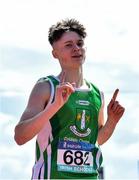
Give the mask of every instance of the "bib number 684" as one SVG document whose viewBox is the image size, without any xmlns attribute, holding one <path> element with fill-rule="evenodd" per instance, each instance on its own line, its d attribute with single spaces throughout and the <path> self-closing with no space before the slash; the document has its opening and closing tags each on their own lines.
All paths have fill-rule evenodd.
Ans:
<svg viewBox="0 0 139 180">
<path fill-rule="evenodd" d="M 83 151 L 84 152 L 80 151 L 74 151 L 74 152 L 70 150 L 68 150 L 64 152 L 63 159 L 65 164 L 69 165 L 73 163 L 76 165 L 88 165 L 89 167 L 90 163 L 88 162 L 89 156 L 89 152 Z"/>
</svg>

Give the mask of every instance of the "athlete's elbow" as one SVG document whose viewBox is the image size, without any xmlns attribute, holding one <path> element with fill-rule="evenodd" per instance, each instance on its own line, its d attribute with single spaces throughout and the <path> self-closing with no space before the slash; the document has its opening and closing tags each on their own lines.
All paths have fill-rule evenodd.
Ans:
<svg viewBox="0 0 139 180">
<path fill-rule="evenodd" d="M 105 143 L 103 141 L 99 140 L 97 140 L 97 144 L 99 145 L 103 145 Z"/>
<path fill-rule="evenodd" d="M 14 139 L 18 146 L 19 145 L 24 145 L 26 142 L 23 137 L 20 137 L 15 134 Z"/>
<path fill-rule="evenodd" d="M 98 136 L 97 141 L 98 146 L 99 145 L 103 145 L 105 142 L 105 141 L 102 137 Z"/>
<path fill-rule="evenodd" d="M 18 127 L 18 124 L 15 128 L 15 132 L 14 137 L 15 142 L 19 145 L 22 145 L 26 143 L 27 142 L 23 136 L 22 136 L 20 131 Z"/>
<path fill-rule="evenodd" d="M 16 138 L 14 138 L 18 146 L 19 144 L 20 146 L 26 143 L 21 140 L 15 137 Z"/>
</svg>

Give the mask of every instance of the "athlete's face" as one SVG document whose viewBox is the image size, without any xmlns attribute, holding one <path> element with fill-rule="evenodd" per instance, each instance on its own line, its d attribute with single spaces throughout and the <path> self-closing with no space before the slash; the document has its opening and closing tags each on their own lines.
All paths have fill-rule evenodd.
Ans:
<svg viewBox="0 0 139 180">
<path fill-rule="evenodd" d="M 76 68 L 80 66 L 84 63 L 85 59 L 84 39 L 79 36 L 76 32 L 70 31 L 69 32 L 65 32 L 61 38 L 61 39 L 55 42 L 54 41 L 53 48 L 53 54 L 55 58 L 59 59 L 59 61 L 62 67 L 65 68 Z"/>
</svg>

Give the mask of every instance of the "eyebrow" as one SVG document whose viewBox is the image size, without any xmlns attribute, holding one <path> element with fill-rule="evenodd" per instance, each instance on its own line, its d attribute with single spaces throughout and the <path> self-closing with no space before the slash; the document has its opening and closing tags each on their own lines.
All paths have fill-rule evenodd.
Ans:
<svg viewBox="0 0 139 180">
<path fill-rule="evenodd" d="M 74 41 L 70 40 L 65 42 L 64 43 L 64 44 L 68 43 L 72 43 Z M 82 41 L 80 42 L 85 42 L 81 39 L 77 40 L 79 42 Z"/>
</svg>

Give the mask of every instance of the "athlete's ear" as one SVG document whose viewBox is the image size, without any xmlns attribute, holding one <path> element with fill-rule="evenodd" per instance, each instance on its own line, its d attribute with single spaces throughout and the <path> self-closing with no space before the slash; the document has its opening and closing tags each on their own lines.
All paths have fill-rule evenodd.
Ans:
<svg viewBox="0 0 139 180">
<path fill-rule="evenodd" d="M 53 49 L 52 52 L 52 54 L 54 58 L 58 58 L 57 53 L 55 49 Z"/>
</svg>

